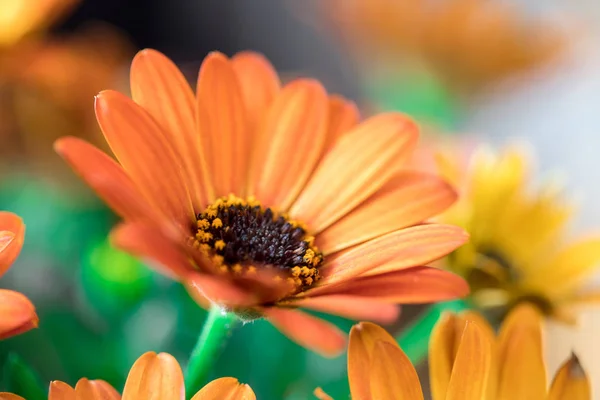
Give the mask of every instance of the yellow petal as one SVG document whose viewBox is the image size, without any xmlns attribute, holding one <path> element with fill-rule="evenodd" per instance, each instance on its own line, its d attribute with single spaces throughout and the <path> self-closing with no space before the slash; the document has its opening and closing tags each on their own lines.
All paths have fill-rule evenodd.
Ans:
<svg viewBox="0 0 600 400">
<path fill-rule="evenodd" d="M 445 313 L 441 318 L 434 328 L 431 335 L 429 351 L 429 361 L 430 383 L 432 395 L 434 400 L 445 399 L 452 372 L 452 368 L 456 355 L 462 328 L 458 329 L 460 321 L 456 315 L 452 313 Z"/>
<path fill-rule="evenodd" d="M 240 384 L 236 378 L 226 377 L 214 380 L 205 386 L 193 396 L 191 400 L 255 400 L 256 396 L 248 384 Z"/>
<path fill-rule="evenodd" d="M 542 399 L 546 396 L 546 373 L 544 364 L 541 333 L 541 316 L 535 308 L 528 304 L 522 304 L 516 308 L 508 315 L 503 324 L 499 336 L 498 361 L 499 369 L 498 392 L 498 400 L 519 400 Z"/>
<path fill-rule="evenodd" d="M 376 342 L 386 342 L 397 347 L 395 339 L 381 327 L 375 324 L 367 322 L 362 322 L 352 327 L 350 334 L 348 349 L 348 377 L 352 398 L 368 400 L 371 399 L 370 388 L 370 364 Z"/>
<path fill-rule="evenodd" d="M 485 330 L 480 328 L 473 321 L 466 321 L 462 337 L 457 352 L 455 361 L 452 369 L 452 373 L 445 398 L 447 400 L 479 400 L 485 397 L 492 358 L 492 343 L 491 338 L 487 335 Z"/>
<path fill-rule="evenodd" d="M 370 365 L 370 381 L 371 395 L 374 400 L 383 399 L 414 400 L 423 399 L 423 396 L 418 376 L 409 359 L 397 345 L 382 341 L 378 341 L 375 345 Z"/>
<path fill-rule="evenodd" d="M 122 400 L 172 400 L 184 399 L 185 393 L 183 375 L 180 366 L 173 356 L 165 353 L 157 354 L 153 352 L 148 352 L 143 355 L 135 362 L 130 371 L 123 392 Z"/>
<path fill-rule="evenodd" d="M 591 399 L 591 394 L 590 383 L 586 373 L 575 354 L 572 354 L 570 359 L 563 364 L 556 375 L 550 389 L 548 400 L 587 400 Z"/>
</svg>

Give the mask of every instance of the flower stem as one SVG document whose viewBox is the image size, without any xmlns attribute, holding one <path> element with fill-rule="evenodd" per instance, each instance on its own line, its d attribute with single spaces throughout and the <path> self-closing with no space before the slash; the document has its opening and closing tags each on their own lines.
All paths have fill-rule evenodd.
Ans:
<svg viewBox="0 0 600 400">
<path fill-rule="evenodd" d="M 432 305 L 399 335 L 396 338 L 400 346 L 412 362 L 415 365 L 421 362 L 427 357 L 430 337 L 433 329 L 440 317 L 445 312 L 459 312 L 470 308 L 464 301 L 460 300 L 450 301 L 451 302 L 437 303 Z"/>
<path fill-rule="evenodd" d="M 191 395 L 197 392 L 205 382 L 212 366 L 224 348 L 231 331 L 237 320 L 235 314 L 226 312 L 214 305 L 210 310 L 197 342 L 193 349 L 186 369 L 185 378 L 186 394 Z"/>
</svg>

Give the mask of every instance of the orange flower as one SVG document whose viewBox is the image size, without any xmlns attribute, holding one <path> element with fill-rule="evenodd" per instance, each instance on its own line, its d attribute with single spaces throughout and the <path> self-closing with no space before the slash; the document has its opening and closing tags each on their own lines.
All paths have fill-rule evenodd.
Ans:
<svg viewBox="0 0 600 400">
<path fill-rule="evenodd" d="M 135 362 L 130 371 L 124 388 L 122 397 L 110 384 L 101 380 L 89 380 L 85 378 L 80 379 L 74 388 L 61 381 L 54 381 L 50 383 L 49 400 L 70 400 L 74 399 L 97 400 L 147 400 L 151 399 L 170 400 L 179 400 L 185 398 L 185 391 L 183 375 L 180 366 L 174 357 L 169 354 L 148 352 L 143 355 Z M 236 379 L 227 377 L 214 380 L 205 386 L 193 396 L 191 400 L 256 400 L 255 394 L 248 385 L 239 383 Z M 0 400 L 24 400 L 19 396 L 8 393 L 0 393 Z"/>
<path fill-rule="evenodd" d="M 38 319 L 33 304 L 23 294 L 13 291 L 4 289 L 0 289 L 0 339 L 4 339 L 27 331 L 38 326 Z M 2 211 L 0 214 L 0 278 L 8 270 L 21 251 L 24 239 L 25 227 L 21 219 L 14 214 Z"/>
<path fill-rule="evenodd" d="M 429 352 L 431 391 L 433 400 L 444 399 L 477 400 L 483 399 L 514 400 L 544 399 L 553 400 L 590 400 L 590 384 L 585 372 L 574 355 L 561 366 L 548 392 L 542 346 L 541 315 L 530 305 L 521 305 L 512 312 L 503 325 L 497 339 L 489 324 L 478 313 L 470 312 L 459 315 L 447 314 L 437 324 L 432 334 Z M 423 399 L 422 389 L 416 372 L 410 361 L 396 342 L 384 329 L 374 324 L 362 322 L 351 329 L 348 356 L 348 375 L 352 399 L 368 400 L 375 399 Z M 314 393 L 321 400 L 332 400 L 322 390 L 318 389 Z"/>
<path fill-rule="evenodd" d="M 451 187 L 435 176 L 402 169 L 417 140 L 417 127 L 407 117 L 393 113 L 378 115 L 360 124 L 356 106 L 339 96 L 329 96 L 318 81 L 300 78 L 282 87 L 273 67 L 261 55 L 245 52 L 230 59 L 219 53 L 212 53 L 202 62 L 195 96 L 180 71 L 167 57 L 153 50 L 144 50 L 135 57 L 131 70 L 132 99 L 113 91 L 102 91 L 96 98 L 96 114 L 103 132 L 119 163 L 80 139 L 61 138 L 54 147 L 88 183 L 126 222 L 112 233 L 115 244 L 125 250 L 156 261 L 164 271 L 185 283 L 193 297 L 204 307 L 212 302 L 247 319 L 265 317 L 296 342 L 331 356 L 344 348 L 344 336 L 332 325 L 297 310 L 301 307 L 356 318 L 390 322 L 399 315 L 395 304 L 439 301 L 466 295 L 469 287 L 453 273 L 423 266 L 461 246 L 468 237 L 462 229 L 448 225 L 421 223 L 450 206 L 457 196 Z"/>
<path fill-rule="evenodd" d="M 516 11 L 503 2 L 493 2 L 482 0 L 451 0 L 436 2 L 420 0 L 338 0 L 321 3 L 325 13 L 339 29 L 344 39 L 364 57 L 364 52 L 381 51 L 387 58 L 396 56 L 405 66 L 407 57 L 423 61 L 437 72 L 451 85 L 461 87 L 476 86 L 496 81 L 514 74 L 528 70 L 552 61 L 566 49 L 568 43 L 565 35 L 561 34 L 556 26 L 521 20 Z"/>
</svg>

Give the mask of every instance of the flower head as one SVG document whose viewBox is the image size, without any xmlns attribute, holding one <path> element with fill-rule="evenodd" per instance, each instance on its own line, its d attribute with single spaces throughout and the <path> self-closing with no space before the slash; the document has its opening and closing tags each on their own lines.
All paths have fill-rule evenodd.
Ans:
<svg viewBox="0 0 600 400">
<path fill-rule="evenodd" d="M 0 289 L 0 339 L 4 339 L 27 331 L 38 326 L 38 319 L 33 304 L 23 294 L 10 290 L 4 289 Z M 0 214 L 0 277 L 7 271 L 20 253 L 24 239 L 25 227 L 21 218 L 14 214 L 9 212 L 2 211 Z"/>
<path fill-rule="evenodd" d="M 69 400 L 79 398 L 89 400 L 146 400 L 150 399 L 171 400 L 179 400 L 185 398 L 185 390 L 182 370 L 175 358 L 169 354 L 148 352 L 138 358 L 130 370 L 124 387 L 122 396 L 107 382 L 100 380 L 89 380 L 85 378 L 80 379 L 74 388 L 61 381 L 54 381 L 50 383 L 49 400 Z M 193 396 L 191 400 L 219 400 L 223 399 L 238 400 L 256 400 L 255 394 L 248 385 L 239 383 L 236 378 L 218 378 L 209 383 Z M 13 400 L 23 400 L 22 397 L 6 393 L 0 393 L 0 399 Z"/>
<path fill-rule="evenodd" d="M 498 154 L 482 149 L 473 154 L 467 170 L 460 165 L 462 161 L 454 159 L 447 154 L 440 156 L 441 173 L 454 181 L 462 193 L 461 200 L 442 217 L 443 221 L 460 225 L 471 233 L 470 243 L 455 252 L 446 259 L 447 268 L 466 278 L 471 285 L 473 303 L 497 317 L 502 317 L 515 304 L 526 301 L 533 303 L 546 315 L 565 321 L 574 321 L 572 310 L 573 306 L 598 297 L 596 293 L 586 293 L 580 289 L 582 282 L 600 266 L 600 235 L 591 235 L 569 243 L 565 238 L 566 224 L 572 212 L 554 186 L 546 185 L 535 191 L 527 175 L 527 161 L 523 154 L 516 150 L 508 150 Z"/>
<path fill-rule="evenodd" d="M 542 347 L 541 316 L 534 307 L 523 305 L 513 311 L 503 325 L 497 339 L 491 327 L 482 316 L 471 311 L 460 315 L 446 314 L 436 326 L 432 334 L 429 351 L 431 390 L 433 399 L 458 399 L 463 400 L 500 399 L 523 400 L 529 399 L 584 400 L 590 399 L 589 381 L 582 367 L 574 355 L 560 368 L 548 392 Z M 362 322 L 351 329 L 348 353 L 348 375 L 352 398 L 364 400 L 379 399 L 423 399 L 422 389 L 416 372 L 410 361 L 396 342 L 384 329 L 374 324 Z M 324 400 L 329 398 L 319 389 L 315 394 Z"/>
<path fill-rule="evenodd" d="M 555 26 L 524 21 L 507 4 L 482 0 L 452 0 L 437 2 L 422 0 L 340 0 L 321 3 L 325 13 L 333 22 L 350 45 L 361 53 L 380 51 L 390 58 L 397 57 L 406 63 L 406 57 L 423 61 L 443 77 L 450 85 L 468 88 L 492 82 L 552 61 L 563 52 L 567 44 L 566 38 Z"/>
<path fill-rule="evenodd" d="M 417 139 L 417 126 L 403 115 L 391 113 L 376 116 L 360 123 L 355 105 L 339 96 L 329 96 L 318 81 L 301 78 L 283 86 L 266 58 L 246 51 L 230 59 L 219 53 L 209 54 L 201 65 L 195 96 L 178 68 L 165 55 L 146 49 L 135 57 L 131 70 L 132 99 L 113 91 L 103 91 L 95 98 L 97 119 L 118 163 L 84 141 L 73 138 L 60 139 L 54 147 L 98 194 L 126 221 L 112 233 L 115 244 L 132 253 L 154 260 L 163 271 L 185 283 L 193 297 L 203 306 L 214 303 L 247 319 L 264 317 L 297 342 L 329 355 L 344 349 L 344 338 L 335 327 L 297 310 L 302 307 L 349 317 L 390 322 L 398 316 L 397 303 L 423 303 L 467 295 L 467 285 L 454 274 L 423 266 L 461 246 L 468 238 L 462 229 L 448 225 L 422 223 L 451 205 L 456 197 L 453 188 L 435 176 L 404 169 Z"/>
</svg>

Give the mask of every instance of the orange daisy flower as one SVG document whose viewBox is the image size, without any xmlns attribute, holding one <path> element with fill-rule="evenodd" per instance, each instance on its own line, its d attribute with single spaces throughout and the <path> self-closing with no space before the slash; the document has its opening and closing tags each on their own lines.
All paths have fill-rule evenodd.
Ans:
<svg viewBox="0 0 600 400">
<path fill-rule="evenodd" d="M 99 93 L 95 105 L 98 122 L 119 164 L 83 140 L 67 137 L 58 141 L 54 147 L 97 193 L 126 221 L 112 233 L 115 244 L 125 250 L 158 262 L 163 270 L 185 283 L 193 297 L 204 307 L 211 302 L 246 319 L 264 317 L 298 343 L 327 355 L 343 350 L 345 337 L 332 325 L 296 309 L 302 307 L 352 318 L 390 322 L 398 316 L 397 303 L 419 303 L 444 300 L 466 295 L 469 288 L 458 275 L 424 266 L 452 251 L 467 241 L 466 233 L 456 226 L 421 223 L 450 206 L 457 198 L 453 188 L 435 176 L 402 169 L 417 142 L 417 126 L 403 115 L 393 113 L 378 115 L 361 123 L 354 104 L 338 96 L 329 96 L 318 81 L 300 78 L 282 87 L 275 71 L 265 57 L 245 51 L 230 59 L 219 53 L 208 54 L 200 69 L 196 96 L 176 66 L 167 57 L 153 50 L 144 50 L 135 57 L 131 70 L 132 99 L 112 90 Z"/>
<path fill-rule="evenodd" d="M 590 400 L 590 381 L 575 355 L 562 365 L 548 390 L 542 344 L 541 314 L 531 305 L 521 305 L 512 312 L 503 325 L 497 338 L 491 327 L 481 315 L 473 312 L 466 312 L 461 315 L 447 314 L 437 324 L 432 334 L 429 352 L 431 391 L 433 399 L 458 399 L 463 400 L 500 399 L 522 400 L 537 399 L 560 400 Z M 374 324 L 362 322 L 351 329 L 348 356 L 348 375 L 352 399 L 370 400 L 375 399 L 424 399 L 417 373 L 410 361 L 396 342 L 384 329 Z M 320 388 L 313 393 L 321 400 L 332 400 Z"/>
<path fill-rule="evenodd" d="M 89 380 L 85 378 L 80 379 L 74 388 L 63 382 L 59 381 L 51 382 L 49 392 L 49 400 L 70 400 L 74 399 L 97 400 L 147 400 L 151 399 L 170 400 L 179 400 L 185 398 L 185 391 L 183 375 L 180 365 L 174 357 L 169 354 L 148 352 L 141 356 L 133 365 L 128 375 L 122 396 L 107 382 L 100 380 Z M 217 379 L 209 383 L 193 396 L 191 400 L 256 400 L 255 394 L 248 385 L 239 383 L 235 378 L 226 377 Z M 0 400 L 24 400 L 21 396 L 9 393 L 0 393 Z"/>
<path fill-rule="evenodd" d="M 33 305 L 27 297 L 20 293 L 10 290 L 4 289 L 0 289 L 0 339 L 4 339 L 27 331 L 38 326 L 38 318 Z M 0 277 L 8 270 L 19 254 L 23 244 L 25 229 L 22 219 L 13 213 L 2 211 L 0 213 Z"/>
</svg>

